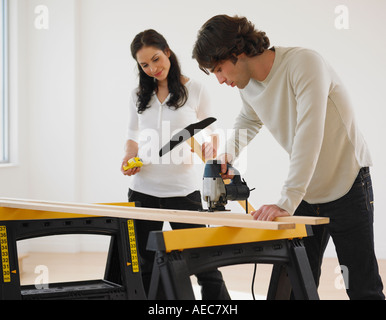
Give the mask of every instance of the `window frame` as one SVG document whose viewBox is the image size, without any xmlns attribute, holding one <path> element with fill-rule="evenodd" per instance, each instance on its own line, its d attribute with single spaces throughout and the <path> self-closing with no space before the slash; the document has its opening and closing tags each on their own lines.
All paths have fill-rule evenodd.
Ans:
<svg viewBox="0 0 386 320">
<path fill-rule="evenodd" d="M 9 163 L 9 117 L 8 94 L 8 0 L 1 0 L 1 27 L 0 38 L 1 45 L 0 70 L 1 74 L 0 75 L 1 79 L 0 88 L 1 92 L 0 99 L 0 114 L 1 112 L 0 125 L 1 134 L 0 137 L 1 141 L 0 142 L 0 164 Z"/>
</svg>

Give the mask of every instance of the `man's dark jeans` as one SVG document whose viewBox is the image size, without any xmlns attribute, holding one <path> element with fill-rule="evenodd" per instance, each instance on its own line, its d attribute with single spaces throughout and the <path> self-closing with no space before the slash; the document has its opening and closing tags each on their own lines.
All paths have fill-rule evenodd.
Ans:
<svg viewBox="0 0 386 320">
<path fill-rule="evenodd" d="M 201 200 L 201 195 L 199 191 L 194 192 L 185 197 L 158 198 L 131 190 L 129 190 L 129 202 L 140 202 L 142 207 L 182 210 L 190 210 L 195 211 L 202 209 Z M 135 220 L 136 233 L 141 266 L 142 277 L 145 290 L 147 294 L 149 289 L 155 254 L 154 252 L 146 250 L 147 241 L 150 231 L 161 231 L 163 226 L 163 221 L 153 221 Z M 198 284 L 201 286 L 202 300 L 229 300 L 230 297 L 223 279 L 221 272 L 216 269 L 211 271 L 196 274 Z M 170 222 L 172 229 L 182 229 L 204 227 L 204 226 L 181 223 L 176 223 Z M 159 295 L 156 299 L 164 299 L 164 295 Z"/>
<path fill-rule="evenodd" d="M 346 195 L 335 201 L 322 204 L 310 204 L 304 201 L 300 204 L 294 215 L 303 216 L 317 216 L 330 218 L 330 224 L 326 225 L 313 227 L 314 236 L 303 239 L 316 283 L 318 287 L 321 271 L 321 266 L 324 252 L 330 237 L 331 236 L 335 246 L 340 265 L 341 265 L 344 278 L 348 279 L 348 287 L 346 284 L 346 290 L 350 299 L 385 299 L 382 281 L 379 275 L 378 266 L 374 250 L 373 227 L 373 196 L 372 183 L 369 168 L 362 168 L 359 173 L 351 189 Z"/>
</svg>

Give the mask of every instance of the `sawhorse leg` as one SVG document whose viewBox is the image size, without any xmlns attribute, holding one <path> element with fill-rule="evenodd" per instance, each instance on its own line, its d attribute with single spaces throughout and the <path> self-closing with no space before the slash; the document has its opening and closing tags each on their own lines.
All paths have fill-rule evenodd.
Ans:
<svg viewBox="0 0 386 320">
<path fill-rule="evenodd" d="M 318 300 L 319 298 L 314 280 L 307 256 L 305 249 L 301 240 L 296 239 L 289 242 L 290 248 L 290 259 L 288 264 L 282 264 L 274 265 L 267 297 L 268 300 L 283 300 L 290 299 L 292 291 L 295 300 Z"/>
<path fill-rule="evenodd" d="M 186 261 L 181 258 L 180 252 L 174 252 L 170 256 L 162 252 L 157 252 L 153 269 L 151 283 L 148 298 L 150 300 L 160 300 L 164 299 L 171 300 L 194 300 L 195 298 Z"/>
</svg>

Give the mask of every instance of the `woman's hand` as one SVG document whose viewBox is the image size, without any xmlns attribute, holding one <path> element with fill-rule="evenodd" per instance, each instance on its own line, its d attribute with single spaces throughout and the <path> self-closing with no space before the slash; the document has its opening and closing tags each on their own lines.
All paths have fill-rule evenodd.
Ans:
<svg viewBox="0 0 386 320">
<path fill-rule="evenodd" d="M 125 167 L 128 165 L 128 161 L 133 158 L 137 156 L 138 152 L 138 143 L 132 140 L 127 140 L 125 146 L 125 155 L 122 161 L 121 167 L 120 169 L 123 174 L 129 176 L 135 175 L 141 171 L 141 167 L 135 167 L 131 169 L 125 171 L 123 167 Z"/>
<path fill-rule="evenodd" d="M 141 168 L 139 167 L 135 167 L 131 169 L 126 170 L 122 167 L 127 166 L 129 160 L 134 158 L 128 155 L 126 156 L 125 156 L 122 162 L 121 167 L 121 171 L 124 175 L 131 176 L 136 174 L 140 172 L 141 170 Z"/>
</svg>

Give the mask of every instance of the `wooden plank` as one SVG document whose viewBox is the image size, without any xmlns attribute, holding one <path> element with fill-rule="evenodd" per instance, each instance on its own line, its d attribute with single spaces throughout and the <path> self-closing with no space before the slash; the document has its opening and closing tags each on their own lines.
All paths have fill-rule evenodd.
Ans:
<svg viewBox="0 0 386 320">
<path fill-rule="evenodd" d="M 301 216 L 289 216 L 287 217 L 280 217 L 275 219 L 274 221 L 277 222 L 285 222 L 298 224 L 315 225 L 328 224 L 329 222 L 329 218 L 323 217 Z M 215 212 L 211 213 L 214 217 L 218 217 L 219 219 L 222 217 L 229 219 L 242 219 L 246 220 L 253 221 L 253 218 L 250 214 L 240 213 L 218 212 Z"/>
<path fill-rule="evenodd" d="M 280 217 L 275 219 L 274 221 L 281 222 L 285 222 L 301 224 L 313 225 L 317 225 L 328 224 L 330 221 L 330 219 L 326 217 L 322 217 L 300 216 L 290 216 L 288 217 Z"/>
<path fill-rule="evenodd" d="M 6 198 L 0 198 L 0 206 L 2 201 L 17 202 L 24 202 L 40 204 L 53 204 L 64 205 L 68 207 L 85 208 L 83 209 L 94 208 L 104 206 L 110 210 L 112 210 L 111 205 L 119 207 L 132 207 L 132 204 L 128 203 L 118 203 L 100 204 L 98 205 L 94 204 L 76 203 L 66 203 L 45 201 L 31 200 L 27 200 Z M 178 214 L 183 212 L 187 213 L 191 216 L 204 216 L 219 219 L 220 222 L 223 219 L 241 219 L 246 220 L 253 221 L 253 217 L 249 214 L 243 213 L 217 212 L 202 212 L 188 211 L 170 210 L 166 210 L 173 214 Z M 325 217 L 299 216 L 289 216 L 287 217 L 280 217 L 275 219 L 274 221 L 277 222 L 296 223 L 301 224 L 314 225 L 329 224 L 329 218 Z M 152 211 L 165 211 L 160 209 L 149 209 Z M 82 215 L 89 215 L 91 214 L 82 213 Z"/>
<path fill-rule="evenodd" d="M 112 217 L 130 219 L 161 221 L 165 221 L 198 224 L 224 226 L 259 229 L 278 230 L 295 228 L 295 223 L 279 222 L 258 221 L 241 218 L 242 214 L 237 217 L 215 213 L 178 210 L 170 210 L 145 208 L 104 205 L 75 203 L 69 203 L 29 200 L 7 199 L 0 199 L 0 207 L 14 209 L 19 209 L 48 212 L 55 212 L 95 216 Z M 6 215 L 6 210 L 3 210 L 2 216 Z"/>
<path fill-rule="evenodd" d="M 207 161 L 202 153 L 202 147 L 197 141 L 194 137 L 189 138 L 186 142 L 191 148 L 194 153 L 196 153 L 199 158 L 205 163 Z"/>
</svg>

